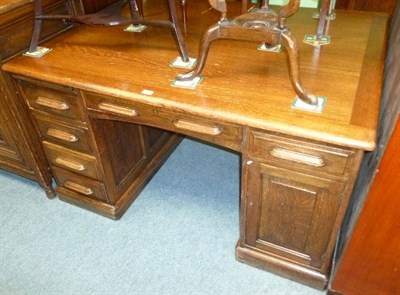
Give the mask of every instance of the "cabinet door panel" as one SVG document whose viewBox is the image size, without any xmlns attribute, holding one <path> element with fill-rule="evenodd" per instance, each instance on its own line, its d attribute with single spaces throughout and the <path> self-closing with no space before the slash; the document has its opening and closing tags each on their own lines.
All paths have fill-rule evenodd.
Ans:
<svg viewBox="0 0 400 295">
<path fill-rule="evenodd" d="M 248 176 L 247 203 L 246 239 L 246 244 L 257 249 L 281 256 L 294 261 L 317 268 L 321 268 L 325 258 L 325 253 L 330 239 L 333 226 L 340 203 L 341 193 L 344 187 L 342 183 L 320 178 L 259 163 L 253 163 L 246 167 Z"/>
<path fill-rule="evenodd" d="M 92 119 L 92 125 L 95 131 L 94 133 L 102 136 L 96 136 L 97 144 L 102 159 L 109 159 L 110 176 L 106 178 L 112 182 L 112 186 L 118 187 L 123 184 L 131 173 L 137 173 L 142 162 L 145 161 L 147 155 L 144 146 L 142 131 L 141 126 L 117 121 Z"/>
</svg>

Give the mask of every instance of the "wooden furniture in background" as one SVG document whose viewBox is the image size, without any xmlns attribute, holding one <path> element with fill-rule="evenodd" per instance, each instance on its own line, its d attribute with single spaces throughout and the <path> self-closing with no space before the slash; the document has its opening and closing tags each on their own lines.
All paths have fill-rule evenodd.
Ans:
<svg viewBox="0 0 400 295">
<path fill-rule="evenodd" d="M 336 0 L 336 9 L 360 10 L 365 11 L 372 11 L 376 12 L 378 11 L 382 12 L 393 13 L 394 10 L 396 6 L 396 4 L 398 0 Z"/>
<path fill-rule="evenodd" d="M 329 289 L 328 294 L 365 295 L 388 295 L 400 293 L 399 273 L 400 269 L 400 238 L 399 234 L 400 228 L 399 212 L 400 202 L 400 119 L 398 119 L 396 127 L 390 140 L 365 204 L 337 270 Z"/>
<path fill-rule="evenodd" d="M 330 274 L 333 251 L 364 152 L 375 148 L 386 39 L 387 17 L 381 14 L 340 12 L 330 30 L 336 41 L 322 50 L 303 43 L 299 44 L 301 53 L 300 68 L 305 83 L 314 91 L 328 98 L 322 113 L 307 112 L 290 107 L 296 95 L 289 81 L 285 58 L 280 54 L 258 51 L 258 44 L 251 42 L 239 42 L 237 51 L 233 51 L 231 41 L 221 40 L 210 49 L 209 64 L 218 64 L 228 74 L 222 75 L 218 67 L 205 67 L 205 78 L 196 89 L 184 89 L 170 86 L 179 70 L 168 66 L 177 55 L 173 41 L 162 29 L 131 35 L 117 27 L 97 28 L 81 26 L 44 44 L 53 51 L 39 59 L 19 56 L 3 66 L 11 83 L 18 89 L 21 104 L 25 104 L 36 127 L 57 182 L 60 198 L 99 213 L 104 213 L 104 208 L 112 208 L 120 195 L 114 191 L 125 178 L 127 187 L 137 179 L 130 171 L 142 171 L 143 166 L 130 159 L 143 159 L 146 143 L 144 125 L 199 138 L 242 154 L 240 237 L 236 250 L 239 260 L 320 289 L 325 288 Z M 207 10 L 207 3 L 193 2 L 192 22 L 197 24 L 197 30 L 187 37 L 189 48 L 196 49 L 200 37 L 216 16 L 212 12 L 200 13 Z M 298 39 L 315 30 L 315 22 L 310 20 L 311 9 L 302 9 L 287 22 Z M 55 134 L 69 140 L 75 131 L 85 133 L 86 149 L 49 138 Z M 152 11 L 161 15 L 166 12 L 152 3 Z M 350 48 L 348 42 L 355 30 L 358 36 Z M 104 187 L 102 199 L 97 197 L 96 189 Z M 240 2 L 233 2 L 230 6 L 240 12 Z M 132 131 L 117 135 L 125 128 Z M 138 179 L 145 183 L 149 175 Z M 238 51 L 246 58 L 237 58 Z M 352 26 L 351 32 L 342 28 Z M 61 110 L 50 110 L 54 105 Z"/>
<path fill-rule="evenodd" d="M 330 284 L 330 293 L 335 294 L 362 295 L 377 294 L 395 294 L 400 293 L 400 282 L 398 278 L 398 269 L 400 269 L 400 258 L 398 251 L 400 244 L 398 233 L 400 229 L 400 223 L 398 211 L 400 196 L 400 145 L 399 141 L 400 135 L 399 117 L 400 109 L 400 52 L 398 47 L 400 43 L 400 4 L 398 4 L 392 22 L 385 69 L 385 78 L 381 106 L 380 122 L 377 148 L 372 152 L 366 154 L 363 161 L 350 206 L 345 221 L 346 226 L 342 229 L 338 247 L 337 266 L 334 271 L 333 278 Z M 397 125 L 396 130 L 392 133 L 393 127 Z M 366 204 L 363 206 L 366 198 Z"/>
<path fill-rule="evenodd" d="M 116 2 L 118 0 L 81 0 L 84 8 L 84 12 L 87 14 L 95 13 Z"/>
</svg>

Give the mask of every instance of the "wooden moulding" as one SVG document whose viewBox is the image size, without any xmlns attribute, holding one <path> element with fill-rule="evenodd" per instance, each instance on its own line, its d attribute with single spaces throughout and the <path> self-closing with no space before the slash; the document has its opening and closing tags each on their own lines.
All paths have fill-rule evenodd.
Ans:
<svg viewBox="0 0 400 295">
<path fill-rule="evenodd" d="M 301 265 L 284 260 L 281 258 L 263 253 L 245 247 L 241 247 L 238 243 L 236 247 L 236 259 L 239 261 L 267 271 L 272 272 L 284 277 L 321 290 L 325 289 L 328 281 L 328 275 Z"/>
</svg>

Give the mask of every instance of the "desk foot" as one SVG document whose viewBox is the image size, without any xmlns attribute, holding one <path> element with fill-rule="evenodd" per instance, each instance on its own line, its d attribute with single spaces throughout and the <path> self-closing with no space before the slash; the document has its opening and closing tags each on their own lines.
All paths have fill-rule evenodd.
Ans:
<svg viewBox="0 0 400 295">
<path fill-rule="evenodd" d="M 57 195 L 56 191 L 54 189 L 51 185 L 47 186 L 43 187 L 44 191 L 45 190 L 46 195 L 48 199 L 54 199 Z"/>
<path fill-rule="evenodd" d="M 286 278 L 309 286 L 323 291 L 326 287 L 328 282 L 328 276 L 316 270 L 290 261 L 279 257 L 275 255 L 270 255 L 266 253 L 249 248 L 240 246 L 239 243 L 236 247 L 236 259 L 241 262 L 248 264 L 257 268 L 271 272 Z"/>
</svg>

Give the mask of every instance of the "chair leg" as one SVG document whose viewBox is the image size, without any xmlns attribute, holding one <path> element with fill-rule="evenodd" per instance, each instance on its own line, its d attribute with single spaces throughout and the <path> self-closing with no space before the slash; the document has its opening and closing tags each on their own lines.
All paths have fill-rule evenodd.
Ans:
<svg viewBox="0 0 400 295">
<path fill-rule="evenodd" d="M 183 23 L 184 33 L 187 34 L 187 0 L 181 0 L 181 5 L 182 17 Z"/>
<path fill-rule="evenodd" d="M 296 39 L 291 33 L 290 31 L 286 30 L 281 33 L 281 44 L 287 54 L 289 70 L 289 74 L 292 85 L 296 93 L 300 99 L 309 104 L 314 105 L 318 104 L 318 98 L 313 94 L 308 92 L 304 87 L 300 79 L 299 70 L 299 51 Z"/>
<path fill-rule="evenodd" d="M 42 5 L 41 0 L 34 0 L 34 18 L 35 18 L 34 22 L 32 35 L 30 44 L 28 52 L 34 52 L 38 49 L 37 48 L 39 42 L 42 24 L 42 19 L 38 19 L 42 14 Z"/>
<path fill-rule="evenodd" d="M 133 0 L 133 1 L 136 5 L 136 7 L 140 17 L 142 18 L 144 17 L 143 6 L 143 0 Z M 132 0 L 130 2 L 131 4 Z"/>
<path fill-rule="evenodd" d="M 143 18 L 143 5 L 142 0 L 129 0 L 129 5 L 131 17 L 133 19 L 137 19 L 138 14 L 140 18 Z"/>
<path fill-rule="evenodd" d="M 262 0 L 261 3 L 261 8 L 268 9 L 270 8 L 269 1 L 270 0 Z"/>
<path fill-rule="evenodd" d="M 217 40 L 220 36 L 220 28 L 219 24 L 215 24 L 214 26 L 211 26 L 203 36 L 199 50 L 198 60 L 197 63 L 195 67 L 192 71 L 186 73 L 180 74 L 177 75 L 176 79 L 182 81 L 191 80 L 200 74 L 203 69 L 205 65 L 209 50 L 212 41 Z"/>
<path fill-rule="evenodd" d="M 173 36 L 179 51 L 182 61 L 187 62 L 189 61 L 189 59 L 186 46 L 184 40 L 181 30 L 179 26 L 177 15 L 176 8 L 174 0 L 168 0 L 168 1 L 170 20 L 172 24 L 171 28 Z"/>
</svg>

